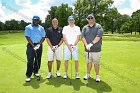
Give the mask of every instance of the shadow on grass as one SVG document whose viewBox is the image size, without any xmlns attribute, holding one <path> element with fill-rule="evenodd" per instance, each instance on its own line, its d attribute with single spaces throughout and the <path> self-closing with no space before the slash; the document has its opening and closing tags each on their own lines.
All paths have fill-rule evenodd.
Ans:
<svg viewBox="0 0 140 93">
<path fill-rule="evenodd" d="M 84 81 L 88 83 L 84 83 L 79 79 L 74 79 L 66 78 L 68 79 L 63 79 L 63 77 L 54 77 L 50 79 L 47 80 L 49 81 L 45 83 L 48 85 L 53 85 L 55 87 L 59 87 L 64 84 L 64 85 L 71 86 L 73 87 L 75 91 L 79 91 L 81 86 L 83 86 L 91 88 L 97 91 L 97 93 L 110 92 L 112 91 L 112 89 L 108 84 L 103 81 L 97 82 L 92 78 L 88 79 L 90 80 Z"/>
<path fill-rule="evenodd" d="M 25 86 L 30 86 L 34 88 L 34 89 L 38 89 L 39 88 L 41 83 L 45 82 L 46 79 L 44 79 L 41 77 L 40 76 L 40 80 L 39 82 L 35 76 L 33 79 L 32 77 L 30 82 L 26 82 L 22 85 Z"/>
<path fill-rule="evenodd" d="M 86 81 L 89 83 L 85 84 L 85 85 L 90 88 L 94 89 L 98 92 L 97 93 L 110 92 L 112 91 L 112 89 L 108 84 L 103 81 L 97 82 L 92 78 L 91 78 Z"/>
<path fill-rule="evenodd" d="M 53 85 L 55 87 L 59 87 L 64 84 L 65 85 L 69 86 L 73 86 L 74 90 L 78 91 L 79 89 L 80 91 L 80 87 L 85 85 L 84 84 L 83 81 L 82 83 L 80 79 L 74 79 L 66 78 L 68 79 L 63 79 L 63 77 L 54 77 L 50 79 L 47 80 L 49 81 L 45 84 L 49 85 Z"/>
</svg>

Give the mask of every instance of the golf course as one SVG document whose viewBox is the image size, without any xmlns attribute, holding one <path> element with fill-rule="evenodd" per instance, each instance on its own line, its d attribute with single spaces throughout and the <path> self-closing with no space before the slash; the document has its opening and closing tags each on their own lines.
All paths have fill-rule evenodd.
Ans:
<svg viewBox="0 0 140 93">
<path fill-rule="evenodd" d="M 123 35 L 119 34 L 107 34 L 103 36 L 102 52 L 101 59 L 101 65 L 100 72 L 101 82 L 95 82 L 95 75 L 94 68 L 92 68 L 91 77 L 91 78 L 85 81 L 83 78 L 86 73 L 86 65 L 84 53 L 84 47 L 82 41 L 78 42 L 79 48 L 79 69 L 80 79 L 75 79 L 75 69 L 73 60 L 72 62 L 72 79 L 71 76 L 71 71 L 70 64 L 69 65 L 68 74 L 69 78 L 67 79 L 63 79 L 64 69 L 64 60 L 62 60 L 60 70 L 61 73 L 61 77 L 56 77 L 56 62 L 54 62 L 52 72 L 54 76 L 50 79 L 46 80 L 46 76 L 48 72 L 47 61 L 47 45 L 48 47 L 46 40 L 44 41 L 43 46 L 42 62 L 41 67 L 39 73 L 41 74 L 41 78 L 39 82 L 36 77 L 32 76 L 31 78 L 31 82 L 25 82 L 26 75 L 25 77 L 25 75 L 27 62 L 26 55 L 26 46 L 27 42 L 24 36 L 24 31 L 23 31 L 19 33 L 15 33 L 1 32 L 0 35 L 0 93 L 140 93 L 140 39 L 140 35 L 133 35 L 127 34 Z M 70 60 L 69 60 L 69 64 L 72 61 Z M 70 83 L 71 80 L 71 85 Z"/>
</svg>

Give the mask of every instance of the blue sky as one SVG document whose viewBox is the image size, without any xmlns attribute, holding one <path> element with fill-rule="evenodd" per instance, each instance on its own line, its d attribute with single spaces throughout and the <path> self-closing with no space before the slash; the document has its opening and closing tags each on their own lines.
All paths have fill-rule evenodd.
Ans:
<svg viewBox="0 0 140 93">
<path fill-rule="evenodd" d="M 73 6 L 73 5 L 76 0 L 0 0 L 0 21 L 10 20 L 11 19 L 22 20 L 31 21 L 32 16 L 35 15 L 39 15 L 44 22 L 45 17 L 49 13 L 47 12 L 51 6 L 57 6 L 62 4 L 60 3 L 67 3 L 70 5 L 68 6 Z M 140 9 L 140 0 L 113 0 L 114 2 L 113 6 L 111 7 L 117 7 L 118 11 L 122 14 L 126 14 L 131 15 L 132 13 L 133 12 L 139 9 Z"/>
</svg>

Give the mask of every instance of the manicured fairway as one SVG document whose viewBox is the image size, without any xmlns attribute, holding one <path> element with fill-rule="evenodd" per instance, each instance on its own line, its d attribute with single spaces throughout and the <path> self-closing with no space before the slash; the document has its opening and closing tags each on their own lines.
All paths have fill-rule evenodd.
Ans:
<svg viewBox="0 0 140 93">
<path fill-rule="evenodd" d="M 56 75 L 55 75 L 56 69 L 56 63 L 54 63 L 54 73 L 55 77 L 51 79 L 47 80 L 46 76 L 48 72 L 47 61 L 47 45 L 45 40 L 44 45 L 44 47 L 42 59 L 42 63 L 40 71 L 41 75 L 41 80 L 37 82 L 37 79 L 32 76 L 32 81 L 28 83 L 25 82 L 26 60 L 26 41 L 23 33 L 16 33 L 8 34 L 0 33 L 0 93 L 140 93 L 140 58 L 140 40 L 131 40 L 131 38 L 127 39 L 115 39 L 112 37 L 103 39 L 102 53 L 101 62 L 101 72 L 100 70 L 101 82 L 99 83 L 95 82 L 95 73 L 93 68 L 91 74 L 92 78 L 87 81 L 84 81 L 83 78 L 86 72 L 86 64 L 84 54 L 84 49 L 83 45 L 81 41 L 79 43 L 79 71 L 81 79 L 80 80 L 76 80 L 75 78 L 75 74 L 74 63 L 72 63 L 73 68 L 72 69 L 72 85 L 70 85 L 70 78 L 65 80 L 61 77 L 57 78 Z M 63 77 L 64 71 L 64 62 L 62 59 L 61 66 L 61 74 Z M 69 78 L 70 76 L 70 66 L 69 64 Z"/>
</svg>

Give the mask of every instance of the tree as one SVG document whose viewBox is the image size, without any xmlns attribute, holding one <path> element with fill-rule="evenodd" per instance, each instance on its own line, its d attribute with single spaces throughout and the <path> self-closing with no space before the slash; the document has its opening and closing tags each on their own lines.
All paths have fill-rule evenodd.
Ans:
<svg viewBox="0 0 140 93">
<path fill-rule="evenodd" d="M 136 32 L 139 32 L 140 35 L 140 9 L 138 10 L 134 12 L 133 12 L 132 16 L 133 24 L 134 24 L 133 28 L 135 32 L 136 35 Z"/>
<path fill-rule="evenodd" d="M 4 31 L 5 29 L 5 24 L 4 23 L 0 21 L 0 31 Z"/>
<path fill-rule="evenodd" d="M 51 26 L 51 25 L 52 21 L 51 23 L 52 18 L 51 20 L 51 15 L 48 14 L 45 20 L 45 29 L 46 29 Z"/>
<path fill-rule="evenodd" d="M 118 12 L 117 8 L 113 8 L 108 11 L 106 13 L 104 17 L 104 23 L 105 27 L 104 28 L 106 32 L 111 31 L 113 35 L 114 31 L 116 31 L 117 25 L 117 19 L 120 14 Z"/>
<path fill-rule="evenodd" d="M 56 13 L 55 13 L 57 9 L 57 6 L 52 6 L 48 12 L 49 13 L 46 17 L 45 19 L 45 23 L 43 23 L 43 24 L 45 28 L 46 29 L 51 26 L 51 20 L 56 17 Z"/>
<path fill-rule="evenodd" d="M 19 30 L 24 30 L 25 28 L 25 27 L 29 24 L 24 21 L 25 20 L 20 20 L 22 21 L 19 21 Z"/>
<path fill-rule="evenodd" d="M 59 26 L 63 27 L 68 24 L 68 16 L 73 15 L 73 9 L 72 8 L 67 5 L 69 4 L 64 4 L 62 3 L 60 7 L 59 5 L 55 13 L 56 15 L 56 17 L 59 21 Z"/>
<path fill-rule="evenodd" d="M 102 24 L 103 20 L 102 21 L 103 17 L 103 13 L 104 14 L 109 10 L 110 10 L 112 3 L 113 5 L 113 0 L 77 0 L 74 4 L 75 9 L 74 10 L 74 14 L 75 14 L 77 18 L 77 22 L 78 26 L 82 27 L 84 27 L 82 26 L 86 24 L 85 20 L 86 21 L 85 19 L 86 17 L 89 13 L 93 13 L 95 17 L 97 22 L 101 24 Z"/>
<path fill-rule="evenodd" d="M 116 29 L 119 34 L 122 33 L 123 35 L 122 27 L 122 25 L 124 29 L 124 25 L 126 28 L 126 25 L 129 27 L 128 25 L 131 18 L 130 16 L 125 14 L 123 15 L 119 14 L 117 18 L 116 28 L 117 27 Z M 127 32 L 126 30 L 125 32 Z"/>
<path fill-rule="evenodd" d="M 14 19 L 13 19 L 9 21 L 7 21 L 5 22 L 6 28 L 6 30 L 19 30 L 19 22 Z"/>
<path fill-rule="evenodd" d="M 73 9 L 72 8 L 67 5 L 69 4 L 63 4 L 63 2 L 60 6 L 56 7 L 57 6 L 52 6 L 48 12 L 49 12 L 49 13 L 46 18 L 45 21 L 46 26 L 44 27 L 46 28 L 50 27 L 52 22 L 51 22 L 53 18 L 57 18 L 59 22 L 59 26 L 63 27 L 64 26 L 68 24 L 68 16 L 73 14 Z"/>
</svg>

